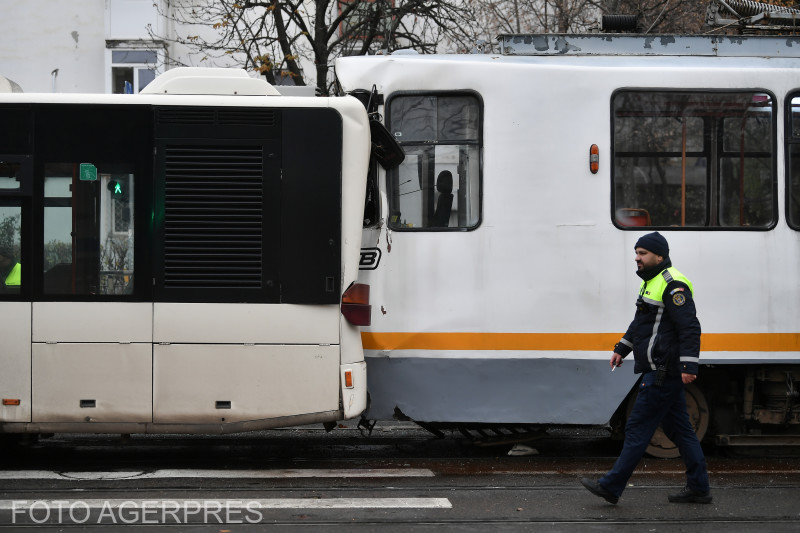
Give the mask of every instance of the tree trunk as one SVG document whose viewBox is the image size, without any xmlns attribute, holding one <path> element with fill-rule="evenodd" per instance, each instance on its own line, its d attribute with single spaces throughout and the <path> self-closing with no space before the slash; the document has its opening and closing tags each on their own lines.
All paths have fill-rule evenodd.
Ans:
<svg viewBox="0 0 800 533">
<path fill-rule="evenodd" d="M 302 73 L 297 63 L 293 58 L 292 51 L 287 34 L 285 24 L 283 18 L 282 5 L 279 0 L 274 0 L 272 4 L 273 10 L 272 9 L 279 44 L 285 59 L 287 68 L 292 75 L 295 85 L 304 86 L 306 81 L 303 78 Z"/>
</svg>

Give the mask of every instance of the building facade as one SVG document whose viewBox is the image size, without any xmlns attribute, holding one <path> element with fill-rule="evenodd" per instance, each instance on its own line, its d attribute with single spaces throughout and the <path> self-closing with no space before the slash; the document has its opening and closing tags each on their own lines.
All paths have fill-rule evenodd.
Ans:
<svg viewBox="0 0 800 533">
<path fill-rule="evenodd" d="M 68 2 L 51 2 L 44 0 L 32 0 L 25 2 L 7 2 L 3 7 L 5 24 L 0 36 L 0 74 L 17 83 L 26 92 L 109 93 L 136 93 L 154 78 L 163 62 L 163 57 L 168 43 L 155 39 L 151 35 L 164 35 L 168 29 L 163 13 L 167 2 L 163 0 L 72 0 Z"/>
</svg>

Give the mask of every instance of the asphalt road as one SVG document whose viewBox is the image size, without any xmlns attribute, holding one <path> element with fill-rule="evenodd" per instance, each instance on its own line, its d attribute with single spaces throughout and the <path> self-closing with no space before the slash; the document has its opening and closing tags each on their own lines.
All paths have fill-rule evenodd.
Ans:
<svg viewBox="0 0 800 533">
<path fill-rule="evenodd" d="M 666 496 L 684 486 L 681 460 L 644 459 L 618 505 L 613 506 L 587 492 L 577 481 L 581 476 L 598 477 L 610 467 L 620 446 L 596 430 L 561 430 L 530 444 L 538 454 L 509 456 L 510 446 L 477 447 L 456 433 L 439 440 L 417 428 L 403 424 L 385 424 L 366 437 L 352 425 L 327 433 L 314 427 L 221 437 L 153 436 L 100 436 L 58 435 L 27 447 L 4 448 L 0 460 L 0 530 L 111 531 L 129 529 L 232 532 L 271 529 L 281 531 L 327 530 L 345 525 L 348 531 L 717 531 L 800 531 L 800 458 L 772 452 L 766 457 L 733 456 L 720 450 L 707 450 L 714 500 L 710 505 L 668 503 Z"/>
</svg>

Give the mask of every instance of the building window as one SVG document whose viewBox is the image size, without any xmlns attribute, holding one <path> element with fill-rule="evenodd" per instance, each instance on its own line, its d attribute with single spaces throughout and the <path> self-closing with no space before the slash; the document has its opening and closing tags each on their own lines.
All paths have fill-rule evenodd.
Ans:
<svg viewBox="0 0 800 533">
<path fill-rule="evenodd" d="M 156 65 L 158 61 L 158 52 L 149 50 L 111 50 L 111 94 L 131 94 L 138 93 L 156 77 Z"/>
<path fill-rule="evenodd" d="M 402 164 L 388 173 L 389 225 L 392 229 L 407 230 L 455 229 L 460 230 L 476 228 L 480 221 L 481 183 L 481 102 L 476 95 L 469 93 L 399 95 L 392 97 L 388 105 L 389 130 L 402 147 L 406 156 Z"/>
<path fill-rule="evenodd" d="M 751 91 L 701 93 L 691 92 L 618 91 L 613 97 L 613 220 L 618 227 L 640 226 L 662 228 L 682 227 L 703 228 L 770 229 L 776 222 L 775 128 L 774 98 L 767 93 Z"/>
<path fill-rule="evenodd" d="M 287 69 L 273 69 L 272 73 L 274 78 L 274 85 L 283 86 L 297 86 L 296 80 L 297 76 Z M 300 69 L 301 77 L 304 70 Z"/>
</svg>

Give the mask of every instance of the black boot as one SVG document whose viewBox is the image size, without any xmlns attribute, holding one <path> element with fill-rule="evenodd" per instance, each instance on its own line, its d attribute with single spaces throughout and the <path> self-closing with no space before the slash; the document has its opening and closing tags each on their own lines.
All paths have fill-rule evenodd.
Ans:
<svg viewBox="0 0 800 533">
<path fill-rule="evenodd" d="M 598 481 L 594 481 L 587 478 L 583 478 L 580 480 L 582 485 L 592 493 L 597 496 L 604 498 L 608 502 L 612 504 L 617 504 L 619 498 L 604 488 Z"/>
</svg>

